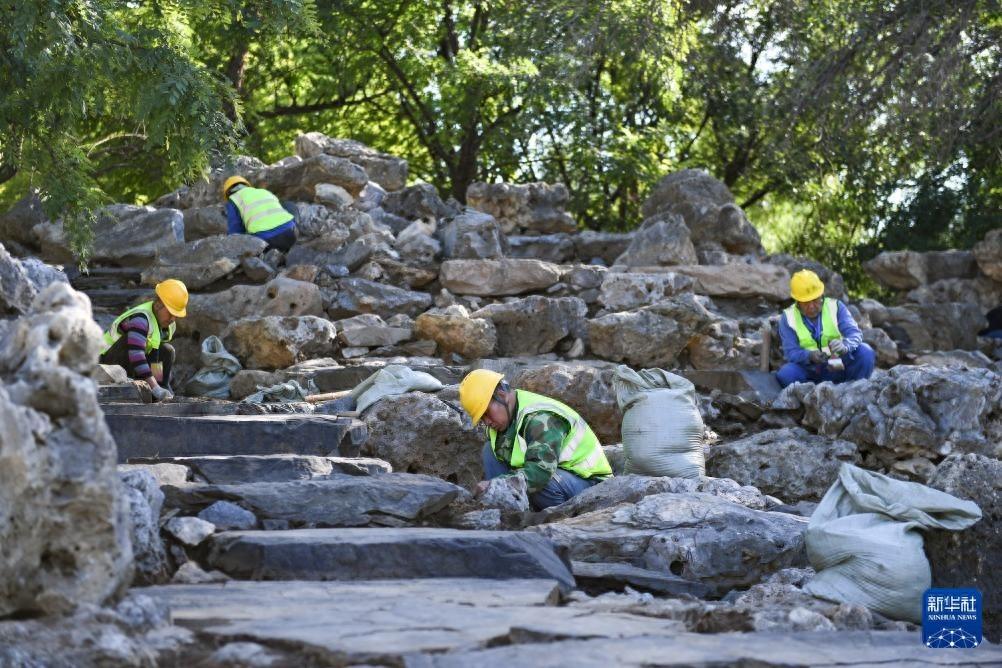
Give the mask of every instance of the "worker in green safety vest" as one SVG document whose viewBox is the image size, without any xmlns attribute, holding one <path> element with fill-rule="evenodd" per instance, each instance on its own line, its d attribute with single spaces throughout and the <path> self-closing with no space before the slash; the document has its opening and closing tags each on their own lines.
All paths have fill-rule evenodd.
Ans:
<svg viewBox="0 0 1002 668">
<path fill-rule="evenodd" d="M 175 359 L 175 349 L 168 343 L 174 336 L 176 319 L 185 317 L 189 295 L 184 283 L 176 279 L 166 279 L 155 286 L 153 299 L 142 303 L 127 310 L 115 319 L 104 334 L 103 345 L 99 360 L 103 364 L 123 366 L 129 377 L 145 381 L 151 389 L 154 399 L 164 401 L 174 397 L 170 385 L 170 378 Z"/>
<path fill-rule="evenodd" d="M 222 191 L 226 206 L 228 226 L 228 234 L 252 234 L 267 242 L 267 248 L 288 252 L 297 239 L 295 213 L 287 207 L 271 192 L 262 188 L 254 188 L 243 176 L 232 176 L 224 182 Z"/>
<path fill-rule="evenodd" d="M 490 480 L 503 476 L 522 476 L 526 481 L 531 505 L 538 510 L 560 504 L 612 475 L 612 471 L 598 438 L 580 415 L 568 406 L 554 399 L 524 390 L 511 389 L 502 374 L 479 368 L 467 375 L 460 384 L 459 395 L 461 404 L 475 425 L 482 421 L 487 428 L 488 440 L 481 452 L 486 480 L 478 484 L 478 494 L 486 490 Z"/>
</svg>

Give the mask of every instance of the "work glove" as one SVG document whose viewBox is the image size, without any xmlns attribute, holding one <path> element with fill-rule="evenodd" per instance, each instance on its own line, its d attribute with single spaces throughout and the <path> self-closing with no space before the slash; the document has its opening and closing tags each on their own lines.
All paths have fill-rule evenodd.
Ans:
<svg viewBox="0 0 1002 668">
<path fill-rule="evenodd" d="M 843 340 L 839 339 L 834 339 L 829 344 L 829 349 L 833 355 L 840 357 L 844 355 L 849 350 Z"/>
<path fill-rule="evenodd" d="M 152 387 L 152 394 L 154 398 L 159 402 L 168 401 L 174 398 L 173 393 L 169 390 L 159 385 Z"/>
<path fill-rule="evenodd" d="M 822 364 L 826 363 L 827 359 L 826 355 L 823 351 L 819 350 L 812 350 L 809 354 L 809 361 L 813 364 Z"/>
</svg>

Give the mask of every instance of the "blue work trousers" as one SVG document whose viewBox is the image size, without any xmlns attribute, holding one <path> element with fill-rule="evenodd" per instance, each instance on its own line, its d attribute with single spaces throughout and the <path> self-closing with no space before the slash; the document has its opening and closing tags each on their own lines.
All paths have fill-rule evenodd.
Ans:
<svg viewBox="0 0 1002 668">
<path fill-rule="evenodd" d="M 844 371 L 831 371 L 826 364 L 819 365 L 811 364 L 805 365 L 790 363 L 784 364 L 777 372 L 777 380 L 782 388 L 796 382 L 819 382 L 830 381 L 836 384 L 857 380 L 869 378 L 875 367 L 875 354 L 872 348 L 865 343 L 861 343 L 855 351 L 846 354 L 841 358 L 845 366 Z"/>
<path fill-rule="evenodd" d="M 544 488 L 529 495 L 530 503 L 536 511 L 561 504 L 599 482 L 602 479 L 584 479 L 567 470 L 558 468 L 553 476 Z M 494 454 L 489 443 L 486 443 L 482 452 L 482 457 L 485 479 L 489 480 L 511 472 L 513 469 L 506 463 L 500 461 Z"/>
</svg>

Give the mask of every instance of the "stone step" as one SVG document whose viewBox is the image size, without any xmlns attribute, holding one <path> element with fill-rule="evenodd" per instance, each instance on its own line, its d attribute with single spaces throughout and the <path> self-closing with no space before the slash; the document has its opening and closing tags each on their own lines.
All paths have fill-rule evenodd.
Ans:
<svg viewBox="0 0 1002 668">
<path fill-rule="evenodd" d="M 278 454 L 274 455 L 251 455 L 133 458 L 127 463 L 152 465 L 164 463 L 185 465 L 209 483 L 218 485 L 235 484 L 246 482 L 281 482 L 321 478 L 335 474 L 342 474 L 362 476 L 392 473 L 392 465 L 380 459 L 357 457 L 330 457 L 303 455 Z"/>
<path fill-rule="evenodd" d="M 370 376 L 394 361 L 390 360 L 367 360 L 363 363 L 340 366 L 303 365 L 287 372 L 290 377 L 301 379 L 312 379 L 320 392 L 331 392 L 352 389 Z M 438 359 L 422 365 L 418 359 L 412 358 L 402 362 L 414 370 L 430 374 L 445 385 L 458 384 L 466 372 L 466 367 L 443 365 Z"/>
<path fill-rule="evenodd" d="M 573 589 L 575 582 L 567 561 L 559 555 L 550 541 L 539 535 L 526 532 L 478 531 L 426 528 L 342 528 L 338 529 L 303 529 L 287 531 L 253 531 L 225 532 L 212 536 L 208 559 L 209 565 L 239 579 L 270 580 L 353 580 L 476 577 L 495 579 L 538 578 L 556 580 L 565 590 Z"/>
<path fill-rule="evenodd" d="M 169 457 L 202 455 L 275 454 L 299 454 L 329 456 L 357 456 L 368 434 L 365 423 L 355 419 L 321 415 L 241 415 L 180 417 L 142 414 L 111 414 L 104 415 L 106 422 L 118 446 L 119 464 L 138 457 Z"/>
<path fill-rule="evenodd" d="M 106 415 L 126 415 L 172 417 L 193 417 L 238 415 L 240 404 L 235 402 L 227 401 L 196 399 L 190 399 L 181 397 L 169 402 L 145 404 L 129 403 L 110 403 L 101 406 Z M 99 402 L 105 400 L 99 388 Z"/>
<path fill-rule="evenodd" d="M 166 507 L 181 509 L 186 514 L 195 514 L 218 501 L 234 502 L 251 511 L 261 520 L 283 520 L 294 526 L 329 527 L 399 526 L 424 520 L 444 509 L 458 498 L 469 498 L 469 493 L 462 488 L 432 476 L 404 473 L 388 473 L 377 476 L 355 476 L 336 474 L 327 479 L 278 482 L 248 482 L 225 485 L 191 484 L 163 486 Z"/>
</svg>

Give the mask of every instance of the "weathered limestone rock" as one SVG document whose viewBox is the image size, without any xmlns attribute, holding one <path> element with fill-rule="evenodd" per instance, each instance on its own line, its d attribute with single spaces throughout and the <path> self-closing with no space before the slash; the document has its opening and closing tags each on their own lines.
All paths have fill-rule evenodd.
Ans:
<svg viewBox="0 0 1002 668">
<path fill-rule="evenodd" d="M 349 208 L 326 206 L 320 204 L 300 203 L 297 206 L 298 213 L 296 226 L 297 230 L 297 245 L 310 241 L 325 239 L 327 244 L 323 247 L 331 251 L 336 250 L 338 246 L 346 241 L 350 235 L 349 228 L 355 223 L 368 217 L 367 215 Z"/>
<path fill-rule="evenodd" d="M 200 545 L 203 541 L 214 533 L 216 529 L 215 525 L 211 523 L 196 517 L 174 517 L 167 522 L 165 526 L 165 530 L 181 542 L 186 545 L 194 547 Z"/>
<path fill-rule="evenodd" d="M 974 279 L 946 279 L 918 287 L 910 291 L 907 295 L 907 301 L 922 304 L 936 304 L 956 302 L 967 302 L 976 303 L 985 313 L 1002 302 L 1002 281 L 996 281 L 984 276 L 980 276 Z"/>
<path fill-rule="evenodd" d="M 503 257 L 507 248 L 505 237 L 497 221 L 493 216 L 474 210 L 469 210 L 445 223 L 441 231 L 441 235 L 444 257 L 448 259 L 490 259 Z"/>
<path fill-rule="evenodd" d="M 885 372 L 875 373 L 868 381 L 837 385 L 827 384 L 794 384 L 785 389 L 773 407 L 804 408 L 803 425 L 823 435 L 840 438 L 856 443 L 865 456 L 872 456 L 882 466 L 889 466 L 896 461 L 918 456 L 934 459 L 954 453 L 978 453 L 997 458 L 1002 454 L 1002 377 L 984 369 L 953 369 L 897 366 Z"/>
<path fill-rule="evenodd" d="M 632 267 L 674 265 L 693 265 L 697 263 L 696 251 L 690 239 L 690 231 L 680 215 L 666 214 L 648 218 L 634 234 L 629 246 L 616 260 L 616 264 Z"/>
<path fill-rule="evenodd" d="M 891 251 L 881 253 L 863 264 L 864 269 L 880 284 L 892 289 L 907 290 L 928 283 L 927 267 L 924 254 L 913 251 Z"/>
<path fill-rule="evenodd" d="M 547 184 L 542 182 L 523 184 L 495 183 L 477 183 L 470 184 L 465 197 L 469 206 L 494 216 L 500 224 L 505 234 L 523 233 L 548 234 L 562 232 L 575 232 L 576 222 L 563 210 L 569 198 L 569 192 L 563 184 Z"/>
<path fill-rule="evenodd" d="M 223 204 L 216 204 L 211 206 L 191 208 L 182 210 L 185 238 L 189 242 L 198 239 L 227 234 L 228 224 Z"/>
<path fill-rule="evenodd" d="M 806 565 L 803 534 L 807 524 L 807 519 L 782 513 L 758 511 L 706 493 L 667 493 L 643 497 L 639 502 L 595 511 L 561 521 L 532 528 L 566 549 L 572 560 L 590 562 L 624 562 L 641 568 L 678 575 L 685 579 L 699 581 L 720 595 L 735 587 L 750 586 L 778 569 Z"/>
<path fill-rule="evenodd" d="M 764 263 L 731 263 L 731 264 L 711 266 L 697 265 L 672 267 L 672 271 L 689 276 L 695 280 L 694 292 L 715 297 L 731 297 L 738 298 L 761 297 L 778 302 L 790 302 L 789 284 L 790 276 L 784 267 Z"/>
<path fill-rule="evenodd" d="M 408 262 L 427 267 L 435 262 L 442 250 L 442 243 L 433 236 L 436 226 L 422 221 L 414 221 L 397 235 L 395 247 L 402 259 Z"/>
<path fill-rule="evenodd" d="M 983 598 L 984 635 L 994 643 L 1002 642 L 1002 574 L 998 568 L 997 557 L 1002 551 L 1002 463 L 998 459 L 975 454 L 950 455 L 939 464 L 927 485 L 963 499 L 975 502 L 982 511 L 982 519 L 964 531 L 930 531 L 925 536 L 925 549 L 930 561 L 934 587 L 975 587 L 981 591 Z"/>
<path fill-rule="evenodd" d="M 497 351 L 502 356 L 533 355 L 551 352 L 557 343 L 572 333 L 581 331 L 587 311 L 587 305 L 577 297 L 552 298 L 533 295 L 506 303 L 491 304 L 471 314 L 471 318 L 484 318 L 492 322 L 497 334 Z"/>
<path fill-rule="evenodd" d="M 224 344 L 247 368 L 280 369 L 290 366 L 303 359 L 330 355 L 334 350 L 337 333 L 333 324 L 326 319 L 314 316 L 293 316 L 287 317 L 268 316 L 257 318 L 245 318 L 237 321 L 228 327 L 223 336 Z"/>
<path fill-rule="evenodd" d="M 386 212 L 407 220 L 436 220 L 458 215 L 459 211 L 442 201 L 433 185 L 426 183 L 418 183 L 395 192 L 388 193 L 381 202 L 381 206 Z"/>
<path fill-rule="evenodd" d="M 914 361 L 916 365 L 950 368 L 963 368 L 972 369 L 977 368 L 988 369 L 992 368 L 992 360 L 980 351 L 954 350 L 925 353 L 916 357 Z"/>
<path fill-rule="evenodd" d="M 225 235 L 209 237 L 186 243 L 172 246 L 159 251 L 154 262 L 142 272 L 142 282 L 146 285 L 153 285 L 169 278 L 175 278 L 185 283 L 189 290 L 197 290 L 205 287 L 224 277 L 237 269 L 245 258 L 257 256 L 263 253 L 267 245 L 264 241 L 251 235 Z"/>
<path fill-rule="evenodd" d="M 619 442 L 622 414 L 618 407 L 612 386 L 613 366 L 603 369 L 579 363 L 554 363 L 538 368 L 529 368 L 509 379 L 512 386 L 549 396 L 567 404 L 582 416 L 603 443 Z"/>
<path fill-rule="evenodd" d="M 933 349 L 934 345 L 933 340 L 924 320 L 918 312 L 904 307 L 878 308 L 869 313 L 873 325 L 885 331 L 895 342 L 899 350 L 921 351 Z"/>
<path fill-rule="evenodd" d="M 256 528 L 258 523 L 257 518 L 253 513 L 238 505 L 225 500 L 220 500 L 210 504 L 198 513 L 198 518 L 214 525 L 219 531 L 236 530 L 247 530 Z"/>
<path fill-rule="evenodd" d="M 134 470 L 119 473 L 122 494 L 128 504 L 129 512 L 130 535 L 134 557 L 135 569 L 134 584 L 140 585 L 165 583 L 169 577 L 169 569 L 165 550 L 159 534 L 159 520 L 164 498 L 157 481 L 149 471 Z"/>
<path fill-rule="evenodd" d="M 385 397 L 368 409 L 363 417 L 368 429 L 368 437 L 362 448 L 363 455 L 388 461 L 395 471 L 433 475 L 464 487 L 470 488 L 483 477 L 481 461 L 482 437 L 479 431 L 471 425 L 468 418 L 456 407 L 447 405 L 433 395 L 419 392 L 410 392 L 402 395 Z"/>
<path fill-rule="evenodd" d="M 212 294 L 191 294 L 187 308 L 188 316 L 177 321 L 178 334 L 195 334 L 203 337 L 214 334 L 220 336 L 230 324 L 239 319 L 250 317 L 277 316 L 287 317 L 312 315 L 323 316 L 324 312 L 320 290 L 315 284 L 279 276 L 262 286 L 240 285 Z"/>
<path fill-rule="evenodd" d="M 329 457 L 306 455 L 247 455 L 180 457 L 169 458 L 170 461 L 191 469 L 208 483 L 218 485 L 237 484 L 245 482 L 282 482 L 298 480 L 322 479 L 333 474 L 363 475 L 374 475 L 392 472 L 392 467 L 386 462 L 378 459 L 354 457 Z M 169 482 L 176 486 L 181 486 L 176 482 Z"/>
<path fill-rule="evenodd" d="M 54 282 L 68 282 L 63 272 L 34 258 L 20 260 L 10 255 L 1 243 L 0 246 L 0 315 L 19 315 L 27 313 L 39 292 Z"/>
<path fill-rule="evenodd" d="M 985 238 L 974 246 L 973 251 L 978 266 L 983 273 L 994 281 L 1002 283 L 1002 230 L 996 229 L 986 234 Z"/>
<path fill-rule="evenodd" d="M 413 331 L 411 327 L 399 327 L 391 326 L 378 316 L 373 314 L 363 314 L 335 322 L 338 342 L 343 346 L 375 347 L 393 345 L 410 339 Z"/>
<path fill-rule="evenodd" d="M 763 253 L 758 233 L 734 202 L 733 196 L 725 185 L 702 170 L 686 169 L 666 175 L 658 182 L 642 206 L 642 215 L 649 217 L 662 213 L 673 213 L 682 216 L 692 235 L 692 242 L 698 247 L 708 245 L 721 247 L 729 253 L 758 255 Z"/>
<path fill-rule="evenodd" d="M 439 354 L 454 352 L 469 359 L 488 357 L 494 353 L 497 341 L 497 333 L 493 322 L 488 318 L 470 317 L 469 313 L 463 306 L 454 305 L 443 309 L 433 309 L 418 316 L 415 321 L 414 334 L 415 338 L 435 341 Z"/>
<path fill-rule="evenodd" d="M 530 508 L 526 478 L 520 476 L 502 476 L 489 481 L 487 488 L 477 500 L 482 506 L 499 510 L 503 512 L 513 512 L 517 513 L 528 512 Z"/>
<path fill-rule="evenodd" d="M 716 477 L 729 478 L 740 483 L 753 486 L 765 493 L 781 498 L 789 503 L 805 500 L 818 501 L 836 479 L 841 462 L 861 463 L 855 444 L 845 441 L 811 434 L 800 428 L 765 431 L 739 440 L 716 444 L 706 449 L 707 473 Z"/>
<path fill-rule="evenodd" d="M 91 252 L 91 261 L 122 266 L 146 266 L 152 262 L 158 251 L 185 242 L 183 215 L 179 210 L 125 205 L 113 205 L 100 210 L 94 228 L 94 240 Z M 38 225 L 35 230 L 41 241 L 43 257 L 55 262 L 70 262 L 73 258 L 61 221 Z"/>
<path fill-rule="evenodd" d="M 916 314 L 918 320 L 929 335 L 928 349 L 940 350 L 973 349 L 977 347 L 977 332 L 983 319 L 983 312 L 975 303 L 956 303 L 923 305 L 919 304 L 907 304 L 901 308 Z M 912 350 L 923 349 L 913 341 Z M 897 313 L 896 309 L 889 309 L 889 313 Z M 923 341 L 919 335 L 918 341 Z"/>
<path fill-rule="evenodd" d="M 568 262 L 575 256 L 575 248 L 572 236 L 563 233 L 558 234 L 526 236 L 512 236 L 507 239 L 509 248 L 508 255 L 515 258 L 521 258 L 536 259 L 561 264 Z"/>
<path fill-rule="evenodd" d="M 758 322 L 746 323 L 744 327 L 741 322 L 734 320 L 719 320 L 708 326 L 704 332 L 695 336 L 687 347 L 690 365 L 696 369 L 708 369 L 719 370 L 723 369 L 744 370 L 757 368 L 761 353 L 761 336 Z"/>
<path fill-rule="evenodd" d="M 45 223 L 49 221 L 42 208 L 42 203 L 37 194 L 32 192 L 16 202 L 12 207 L 5 212 L 0 214 L 0 242 L 10 240 L 34 248 L 38 246 L 38 239 L 34 231 L 35 226 Z"/>
<path fill-rule="evenodd" d="M 439 279 L 444 288 L 455 294 L 463 295 L 496 296 L 514 295 L 546 289 L 558 282 L 561 276 L 560 268 L 556 265 L 536 260 L 524 259 L 499 259 L 495 260 L 448 260 L 441 264 Z"/>
<path fill-rule="evenodd" d="M 115 467 L 115 444 L 102 418 L 94 382 L 86 377 L 96 362 L 101 344 L 101 332 L 91 317 L 88 299 L 58 281 L 42 290 L 25 316 L 0 327 L 0 479 L 0 587 L 0 614 L 65 613 L 82 604 L 99 604 L 123 590 L 131 578 L 132 553 L 129 539 L 128 510 L 120 494 Z"/>
<path fill-rule="evenodd" d="M 286 164 L 273 167 L 268 167 L 248 176 L 248 180 L 255 186 L 267 189 L 281 199 L 313 201 L 317 184 L 334 184 L 340 186 L 353 196 L 357 196 L 369 180 L 364 169 L 346 159 L 323 154 L 301 160 L 293 160 Z"/>
<path fill-rule="evenodd" d="M 624 311 L 650 305 L 691 289 L 695 282 L 691 277 L 673 273 L 665 273 L 653 274 L 608 272 L 604 275 L 598 300 L 600 304 L 610 311 Z"/>
<path fill-rule="evenodd" d="M 341 319 L 361 314 L 372 313 L 387 318 L 402 313 L 414 318 L 432 305 L 432 297 L 427 293 L 413 291 L 360 278 L 343 278 L 335 281 L 332 289 L 323 291 L 328 315 L 333 319 Z"/>
<path fill-rule="evenodd" d="M 347 159 L 364 169 L 369 179 L 389 191 L 401 190 L 406 184 L 408 169 L 408 162 L 401 158 L 378 152 L 362 143 L 351 139 L 332 138 L 318 132 L 310 132 L 295 138 L 295 149 L 297 154 L 305 159 L 324 154 Z"/>
<path fill-rule="evenodd" d="M 863 341 L 869 345 L 875 351 L 877 358 L 877 362 L 880 367 L 889 367 L 895 365 L 899 360 L 900 356 L 897 345 L 893 339 L 882 329 L 878 328 L 862 328 L 862 333 Z"/>
<path fill-rule="evenodd" d="M 187 466 L 171 463 L 159 463 L 123 464 L 119 464 L 117 469 L 120 474 L 139 470 L 150 474 L 153 478 L 158 486 L 169 484 L 177 485 L 186 483 L 190 476 L 190 472 Z"/>
<path fill-rule="evenodd" d="M 304 529 L 289 531 L 230 532 L 213 536 L 209 564 L 230 575 L 242 579 L 326 580 L 373 580 L 405 578 L 481 577 L 488 573 L 492 579 L 537 577 L 556 581 L 569 589 L 575 584 L 566 563 L 558 556 L 552 544 L 540 535 L 528 532 L 467 531 L 447 529 L 399 528 L 376 528 Z"/>
<path fill-rule="evenodd" d="M 674 364 L 679 353 L 687 346 L 694 336 L 702 331 L 710 323 L 710 314 L 692 295 L 683 294 L 639 310 L 609 314 L 586 321 L 590 348 L 596 356 L 615 361 L 622 361 L 634 366 L 669 368 Z"/>
<path fill-rule="evenodd" d="M 632 233 L 618 233 L 600 232 L 589 230 L 584 230 L 572 236 L 577 257 L 583 262 L 591 263 L 597 260 L 608 266 L 614 264 L 615 260 L 629 247 L 633 237 Z"/>
<path fill-rule="evenodd" d="M 196 512 L 219 500 L 237 501 L 260 518 L 286 520 L 294 526 L 325 527 L 388 526 L 416 523 L 442 510 L 458 497 L 467 495 L 466 491 L 451 483 L 429 476 L 400 473 L 387 473 L 379 476 L 357 476 L 333 474 L 324 479 L 271 482 L 248 481 L 240 484 L 218 485 L 187 485 L 179 487 L 165 487 L 168 505 L 190 512 Z"/>
</svg>

